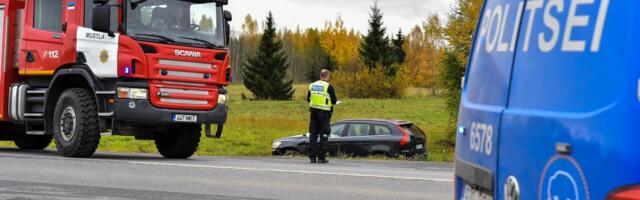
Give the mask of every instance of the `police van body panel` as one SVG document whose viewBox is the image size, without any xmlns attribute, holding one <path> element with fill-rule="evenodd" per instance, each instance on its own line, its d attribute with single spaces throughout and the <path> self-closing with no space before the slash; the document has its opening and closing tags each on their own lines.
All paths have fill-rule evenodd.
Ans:
<svg viewBox="0 0 640 200">
<path fill-rule="evenodd" d="M 456 199 L 537 199 L 541 200 L 611 199 L 631 194 L 640 194 L 640 117 L 640 55 L 637 50 L 640 46 L 640 13 L 635 10 L 640 7 L 640 1 L 601 0 L 485 0 L 476 32 L 463 87 L 456 142 Z"/>
</svg>

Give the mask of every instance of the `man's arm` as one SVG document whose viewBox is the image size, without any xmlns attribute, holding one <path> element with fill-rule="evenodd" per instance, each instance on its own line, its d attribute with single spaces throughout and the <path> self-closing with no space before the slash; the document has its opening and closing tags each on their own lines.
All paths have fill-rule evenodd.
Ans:
<svg viewBox="0 0 640 200">
<path fill-rule="evenodd" d="M 310 103 L 311 101 L 310 96 L 311 98 L 311 94 L 310 91 L 308 91 L 307 96 L 307 102 Z"/>
<path fill-rule="evenodd" d="M 329 85 L 328 92 L 330 96 L 332 104 L 332 105 L 336 105 L 338 100 L 336 95 L 334 87 L 331 85 Z"/>
</svg>

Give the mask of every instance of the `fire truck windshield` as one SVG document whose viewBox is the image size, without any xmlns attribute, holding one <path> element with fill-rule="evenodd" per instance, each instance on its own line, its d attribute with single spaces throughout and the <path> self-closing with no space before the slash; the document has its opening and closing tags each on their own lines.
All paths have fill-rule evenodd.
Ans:
<svg viewBox="0 0 640 200">
<path fill-rule="evenodd" d="M 126 32 L 129 36 L 139 40 L 209 48 L 224 48 L 224 29 L 222 15 L 223 9 L 214 2 L 193 1 L 155 0 L 153 1 L 144 1 L 127 5 Z"/>
</svg>

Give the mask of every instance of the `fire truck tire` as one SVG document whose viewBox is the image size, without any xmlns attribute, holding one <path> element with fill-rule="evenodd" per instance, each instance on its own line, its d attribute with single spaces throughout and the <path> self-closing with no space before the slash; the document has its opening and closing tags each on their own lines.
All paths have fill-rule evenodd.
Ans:
<svg viewBox="0 0 640 200">
<path fill-rule="evenodd" d="M 200 125 L 190 125 L 186 126 L 183 126 L 179 128 L 173 129 L 170 131 L 156 134 L 155 143 L 158 150 L 163 157 L 173 159 L 185 159 L 191 157 L 197 150 L 200 140 L 202 130 Z"/>
<path fill-rule="evenodd" d="M 42 150 L 46 148 L 50 144 L 52 139 L 52 135 L 27 135 L 23 130 L 20 134 L 20 132 L 16 132 L 14 136 L 14 140 L 13 140 L 15 145 L 22 150 Z"/>
<path fill-rule="evenodd" d="M 94 97 L 87 89 L 81 88 L 71 88 L 63 92 L 59 98 L 55 108 L 53 123 L 53 129 L 56 146 L 59 153 L 65 157 L 89 157 L 94 154 L 98 146 L 100 140 L 99 125 L 99 118 L 96 103 Z"/>
</svg>

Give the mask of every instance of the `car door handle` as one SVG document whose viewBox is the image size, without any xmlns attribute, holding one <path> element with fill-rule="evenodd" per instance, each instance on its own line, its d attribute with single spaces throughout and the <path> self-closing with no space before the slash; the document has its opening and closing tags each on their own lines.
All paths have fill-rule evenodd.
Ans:
<svg viewBox="0 0 640 200">
<path fill-rule="evenodd" d="M 56 33 L 51 36 L 55 39 L 61 39 L 62 37 L 62 35 L 58 33 Z"/>
</svg>

